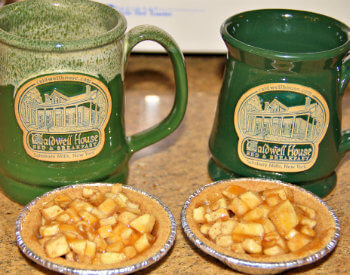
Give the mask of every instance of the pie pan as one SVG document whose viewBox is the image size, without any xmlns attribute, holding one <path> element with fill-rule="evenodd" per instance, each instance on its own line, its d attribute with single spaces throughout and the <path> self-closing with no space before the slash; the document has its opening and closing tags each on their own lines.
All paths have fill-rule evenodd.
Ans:
<svg viewBox="0 0 350 275">
<path fill-rule="evenodd" d="M 331 208 L 317 196 L 306 190 L 297 186 L 278 181 L 252 178 L 225 180 L 213 182 L 200 188 L 189 196 L 183 207 L 181 214 L 181 221 L 183 229 L 189 240 L 197 247 L 204 252 L 220 260 L 231 268 L 241 272 L 252 274 L 274 274 L 313 263 L 324 257 L 332 251 L 337 245 L 339 238 L 340 227 L 338 219 Z M 217 192 L 221 192 L 232 184 L 240 186 L 252 191 L 261 191 L 279 187 L 283 187 L 287 188 L 293 196 L 295 203 L 310 207 L 316 210 L 316 220 L 317 224 L 315 228 L 316 235 L 310 243 L 298 251 L 277 256 L 252 256 L 248 254 L 242 254 L 236 253 L 226 248 L 221 247 L 217 245 L 202 234 L 199 229 L 199 225 L 194 221 L 193 214 L 193 210 L 204 202 L 208 197 Z"/>
<path fill-rule="evenodd" d="M 29 259 L 51 270 L 65 274 L 128 274 L 146 268 L 158 261 L 167 254 L 174 243 L 176 235 L 176 224 L 173 216 L 170 210 L 157 198 L 149 194 L 134 187 L 123 185 L 122 192 L 128 197 L 130 201 L 138 203 L 142 212 L 153 214 L 156 219 L 154 230 L 157 238 L 150 248 L 133 258 L 114 265 L 100 265 L 86 264 L 68 261 L 62 258 L 49 258 L 42 247 L 37 240 L 36 233 L 40 225 L 41 218 L 40 209 L 47 202 L 51 200 L 59 194 L 69 194 L 73 199 L 84 187 L 93 188 L 97 188 L 102 191 L 106 190 L 114 184 L 98 183 L 91 184 L 80 184 L 67 186 L 50 191 L 30 202 L 21 212 L 16 222 L 15 234 L 19 248 Z"/>
</svg>

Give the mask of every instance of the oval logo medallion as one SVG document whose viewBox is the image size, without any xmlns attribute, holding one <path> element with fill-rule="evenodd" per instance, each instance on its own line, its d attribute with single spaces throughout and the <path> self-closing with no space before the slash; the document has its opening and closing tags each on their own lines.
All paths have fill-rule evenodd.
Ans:
<svg viewBox="0 0 350 275">
<path fill-rule="evenodd" d="M 319 145 L 323 138 L 327 130 L 329 122 L 329 111 L 327 103 L 320 93 L 311 88 L 296 84 L 282 83 L 272 83 L 261 85 L 250 89 L 242 96 L 238 102 L 235 110 L 234 119 L 235 128 L 239 138 L 238 145 L 238 153 L 239 157 L 244 164 L 254 168 L 267 171 L 284 172 L 297 172 L 304 171 L 312 167 L 316 161 L 318 155 Z"/>
<path fill-rule="evenodd" d="M 107 86 L 97 79 L 90 76 L 77 74 L 52 74 L 38 77 L 27 82 L 20 87 L 17 91 L 15 99 L 15 114 L 18 123 L 23 132 L 23 144 L 27 154 L 36 159 L 44 161 L 55 162 L 68 162 L 84 160 L 94 157 L 102 150 L 105 140 L 105 128 L 109 120 L 111 112 L 111 98 Z"/>
</svg>

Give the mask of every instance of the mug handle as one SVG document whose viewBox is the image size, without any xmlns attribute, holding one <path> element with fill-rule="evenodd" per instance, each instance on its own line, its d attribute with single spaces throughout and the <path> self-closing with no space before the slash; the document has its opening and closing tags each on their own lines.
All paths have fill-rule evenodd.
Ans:
<svg viewBox="0 0 350 275">
<path fill-rule="evenodd" d="M 341 97 L 343 95 L 348 84 L 350 80 L 350 58 L 343 64 L 341 72 L 342 70 L 340 81 L 340 93 Z M 341 140 L 339 148 L 339 153 L 341 154 L 345 153 L 350 150 L 350 129 L 347 129 L 342 132 Z"/>
<path fill-rule="evenodd" d="M 145 147 L 158 141 L 172 133 L 180 124 L 184 116 L 186 110 L 188 93 L 187 76 L 183 55 L 176 43 L 171 36 L 161 29 L 157 27 L 149 25 L 140 25 L 127 32 L 124 39 L 124 48 L 122 65 L 124 74 L 128 58 L 133 47 L 137 44 L 143 41 L 150 40 L 157 42 L 168 52 L 173 66 L 175 81 L 175 88 L 176 92 L 174 102 L 170 113 L 162 121 L 150 128 L 146 129 L 127 138 L 130 153 L 134 153 Z"/>
</svg>

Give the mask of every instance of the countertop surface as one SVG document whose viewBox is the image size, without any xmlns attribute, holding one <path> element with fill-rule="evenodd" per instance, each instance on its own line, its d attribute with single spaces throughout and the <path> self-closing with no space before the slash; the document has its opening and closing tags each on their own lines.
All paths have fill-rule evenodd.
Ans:
<svg viewBox="0 0 350 275">
<path fill-rule="evenodd" d="M 191 244 L 182 231 L 180 220 L 180 213 L 184 202 L 197 188 L 211 182 L 207 169 L 207 163 L 209 159 L 208 140 L 212 125 L 218 96 L 221 85 L 225 62 L 225 56 L 186 56 L 186 61 L 189 84 L 189 100 L 186 115 L 180 127 L 168 137 L 157 143 L 136 153 L 130 160 L 128 184 L 137 187 L 158 197 L 169 207 L 175 217 L 178 226 L 176 242 L 169 254 L 158 263 L 136 274 L 234 274 L 235 272 L 217 260 L 203 253 Z M 126 92 L 126 114 L 125 121 L 128 135 L 135 133 L 156 123 L 166 116 L 170 110 L 174 96 L 174 80 L 169 59 L 164 55 L 131 55 L 127 69 L 125 88 Z M 350 274 L 350 154 L 347 154 L 337 168 L 338 181 L 335 189 L 325 199 L 329 206 L 333 208 L 341 223 L 341 235 L 339 243 L 334 252 L 323 260 L 309 266 L 289 271 L 285 274 Z M 14 234 L 15 222 L 23 206 L 12 201 L 0 191 L 0 274 L 57 274 L 43 268 L 27 259 L 18 249 Z M 343 129 L 350 128 L 350 85 L 343 99 Z"/>
</svg>

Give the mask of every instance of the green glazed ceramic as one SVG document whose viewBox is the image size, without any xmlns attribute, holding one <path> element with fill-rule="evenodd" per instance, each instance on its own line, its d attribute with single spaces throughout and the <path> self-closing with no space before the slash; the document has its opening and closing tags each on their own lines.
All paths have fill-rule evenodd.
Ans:
<svg viewBox="0 0 350 275">
<path fill-rule="evenodd" d="M 165 137 L 175 130 L 183 118 L 187 102 L 187 79 L 183 56 L 173 39 L 161 29 L 151 26 L 139 26 L 126 33 L 126 19 L 113 8 L 99 3 L 83 0 L 30 0 L 9 5 L 0 9 L 0 173 L 0 185 L 5 193 L 15 201 L 24 204 L 35 197 L 56 187 L 71 184 L 96 181 L 117 182 L 125 182 L 128 174 L 128 161 L 133 153 Z M 161 44 L 169 53 L 173 66 L 176 85 L 176 94 L 173 108 L 165 119 L 155 126 L 140 133 L 127 137 L 124 128 L 124 96 L 123 85 L 125 68 L 130 51 L 138 43 L 145 40 L 152 40 Z"/>
<path fill-rule="evenodd" d="M 341 100 L 350 77 L 350 61 L 348 56 L 350 47 L 350 29 L 341 22 L 323 15 L 303 11 L 271 9 L 249 11 L 234 16 L 226 20 L 221 28 L 221 34 L 228 48 L 225 76 L 218 102 L 215 120 L 209 141 L 209 145 L 212 156 L 208 166 L 211 177 L 215 180 L 236 177 L 254 177 L 271 178 L 298 184 L 320 196 L 325 196 L 333 189 L 336 183 L 335 168 L 350 146 L 350 131 L 341 131 Z"/>
</svg>

